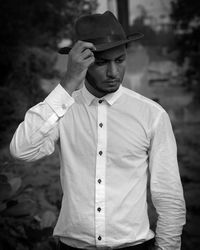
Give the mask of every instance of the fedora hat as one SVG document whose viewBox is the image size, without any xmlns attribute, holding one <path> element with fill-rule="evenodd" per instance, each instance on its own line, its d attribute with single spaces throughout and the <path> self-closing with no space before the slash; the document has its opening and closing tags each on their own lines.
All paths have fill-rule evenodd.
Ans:
<svg viewBox="0 0 200 250">
<path fill-rule="evenodd" d="M 110 11 L 106 11 L 106 12 L 102 14 L 98 14 L 86 15 L 81 17 L 76 21 L 75 26 L 76 41 L 81 40 L 81 41 L 90 42 L 94 44 L 97 52 L 104 51 L 120 45 L 126 44 L 132 41 L 138 40 L 143 37 L 143 34 L 138 32 L 127 36 L 124 31 L 121 25 L 115 16 Z M 64 47 L 58 50 L 60 54 L 68 54 L 72 47 Z"/>
</svg>

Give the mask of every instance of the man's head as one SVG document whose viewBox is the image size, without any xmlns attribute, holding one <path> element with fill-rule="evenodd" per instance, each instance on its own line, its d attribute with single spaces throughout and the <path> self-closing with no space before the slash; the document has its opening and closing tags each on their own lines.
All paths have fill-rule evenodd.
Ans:
<svg viewBox="0 0 200 250">
<path fill-rule="evenodd" d="M 93 46 L 95 46 L 96 50 L 89 53 L 88 49 L 87 47 L 87 51 L 82 50 L 81 53 L 89 55 L 88 57 L 93 56 L 94 52 L 95 62 L 91 65 L 90 65 L 87 71 L 86 78 L 86 86 L 92 94 L 98 97 L 101 97 L 108 93 L 115 92 L 119 87 L 123 79 L 125 71 L 126 59 L 126 45 L 131 42 L 139 39 L 143 37 L 143 34 L 139 33 L 133 33 L 127 37 L 123 28 L 119 22 L 116 18 L 110 11 L 106 11 L 105 13 L 101 14 L 95 14 L 83 16 L 78 19 L 75 24 L 75 28 L 76 38 L 77 41 L 89 42 Z M 65 47 L 60 49 L 60 54 L 68 54 L 72 48 L 70 47 Z M 86 56 L 85 60 L 87 60 Z"/>
</svg>

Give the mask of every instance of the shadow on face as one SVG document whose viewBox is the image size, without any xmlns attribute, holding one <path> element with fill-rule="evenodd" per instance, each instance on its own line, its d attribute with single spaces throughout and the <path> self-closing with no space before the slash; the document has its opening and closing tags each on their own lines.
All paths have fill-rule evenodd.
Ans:
<svg viewBox="0 0 200 250">
<path fill-rule="evenodd" d="M 86 88 L 94 95 L 99 98 L 109 93 L 116 92 L 122 82 L 124 75 L 126 67 L 126 45 L 122 45 L 105 51 L 100 52 L 96 52 L 94 53 L 95 59 L 95 61 L 89 68 L 86 75 Z"/>
</svg>

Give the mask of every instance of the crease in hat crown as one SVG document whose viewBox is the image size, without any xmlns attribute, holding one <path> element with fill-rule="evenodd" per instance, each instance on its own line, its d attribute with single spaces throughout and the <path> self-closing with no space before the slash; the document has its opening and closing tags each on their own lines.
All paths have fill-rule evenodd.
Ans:
<svg viewBox="0 0 200 250">
<path fill-rule="evenodd" d="M 110 11 L 107 11 L 103 14 L 95 14 L 91 15 L 83 16 L 76 21 L 75 27 L 76 33 L 78 40 L 87 40 L 104 37 L 107 36 L 115 35 L 119 35 L 122 39 L 126 39 L 126 36 L 124 31 L 121 25 L 116 18 Z"/>
<path fill-rule="evenodd" d="M 95 46 L 97 51 L 101 51 L 105 50 L 124 44 L 128 43 L 132 41 L 137 40 L 143 37 L 143 34 L 138 32 L 131 35 L 130 38 L 127 38 L 122 26 L 112 12 L 108 11 L 102 14 L 95 14 L 82 16 L 76 21 L 75 26 L 76 40 L 80 40 L 88 42 L 92 42 Z M 72 47 L 64 47 L 59 50 L 59 53 L 64 54 L 68 54 L 71 48 Z"/>
</svg>

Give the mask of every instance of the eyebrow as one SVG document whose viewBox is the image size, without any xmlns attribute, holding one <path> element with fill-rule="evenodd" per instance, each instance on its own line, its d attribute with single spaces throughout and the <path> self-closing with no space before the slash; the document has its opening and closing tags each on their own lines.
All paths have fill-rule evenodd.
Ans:
<svg viewBox="0 0 200 250">
<path fill-rule="evenodd" d="M 95 56 L 95 59 L 100 60 L 108 61 L 111 59 L 107 58 L 99 57 L 97 56 L 99 55 Z M 125 57 L 126 57 L 126 56 L 125 52 L 124 54 L 122 54 L 114 59 L 115 60 Z"/>
</svg>

